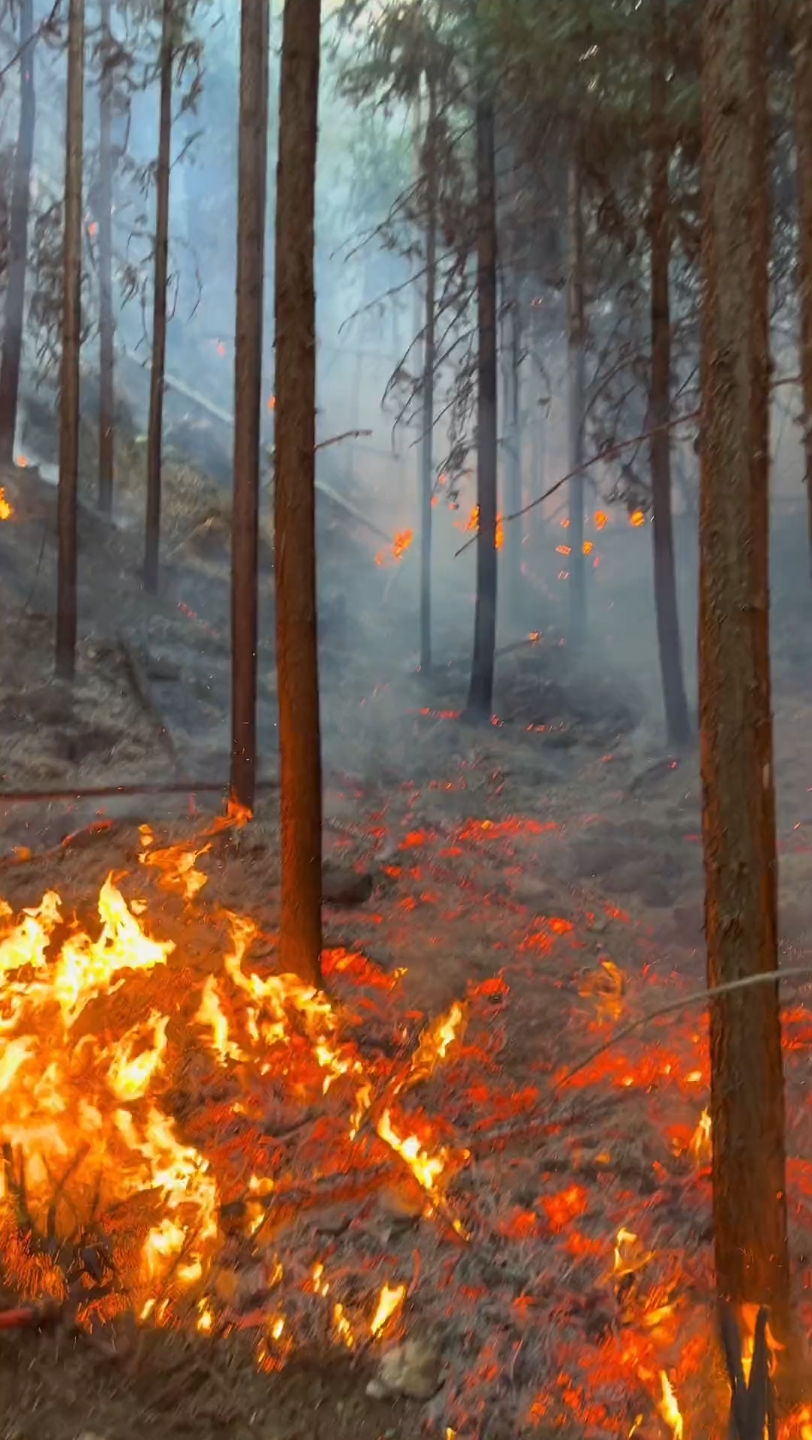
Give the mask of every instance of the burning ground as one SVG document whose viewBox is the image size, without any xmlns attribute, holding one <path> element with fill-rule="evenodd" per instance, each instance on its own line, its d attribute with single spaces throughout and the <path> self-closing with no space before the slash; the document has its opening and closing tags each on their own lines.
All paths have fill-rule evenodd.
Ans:
<svg viewBox="0 0 812 1440">
<path fill-rule="evenodd" d="M 691 1007 L 598 1048 L 632 1020 L 702 985 L 697 787 L 694 769 L 644 752 L 629 687 L 578 675 L 548 638 L 502 659 L 499 722 L 482 734 L 457 718 L 463 665 L 430 688 L 361 661 L 325 674 L 329 716 L 326 1001 L 274 972 L 277 858 L 273 794 L 264 794 L 254 823 L 222 822 L 201 796 L 183 821 L 173 798 L 5 807 L 0 920 L 0 1131 L 4 1145 L 2 1278 L 8 1308 L 48 1301 L 45 1332 L 0 1332 L 2 1400 L 7 1434 L 128 1436 L 156 1424 L 162 1433 L 364 1436 L 505 1436 L 520 1433 L 695 1435 L 721 1430 L 727 1397 L 713 1366 L 704 1012 Z M 182 695 L 173 709 L 153 672 L 150 711 L 110 654 L 99 620 L 86 636 L 72 722 L 76 752 L 37 758 L 24 722 L 4 717 L 17 785 L 106 780 L 121 774 L 121 756 L 81 746 L 92 712 L 120 737 L 128 775 L 170 775 L 169 750 L 156 751 L 156 713 L 182 737 Z M 800 964 L 807 938 L 800 880 L 807 872 L 808 706 L 789 688 L 780 700 L 785 951 Z M 790 1197 L 801 1322 L 812 1327 L 802 1292 L 812 1237 L 808 1048 L 810 1016 L 801 988 L 786 995 L 786 1057 L 791 1129 Z M 16 704 L 59 704 L 47 674 L 47 625 L 26 615 L 12 625 L 4 663 L 28 671 Z M 189 622 L 172 590 L 141 622 L 168 649 Z"/>
</svg>

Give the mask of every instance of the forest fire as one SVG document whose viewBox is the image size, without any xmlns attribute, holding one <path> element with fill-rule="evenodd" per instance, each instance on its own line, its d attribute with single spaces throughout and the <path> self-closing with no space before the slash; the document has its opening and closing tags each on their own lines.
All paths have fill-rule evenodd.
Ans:
<svg viewBox="0 0 812 1440">
<path fill-rule="evenodd" d="M 252 1086 L 268 1092 L 278 1085 L 298 1110 L 344 1088 L 332 1116 L 345 1151 L 370 1128 L 381 1153 L 395 1157 L 418 1186 L 427 1215 L 441 1205 L 444 1185 L 466 1157 L 432 1141 L 430 1125 L 414 1132 L 399 1110 L 401 1098 L 443 1061 L 464 1030 L 465 1007 L 457 1004 L 424 1030 L 411 1057 L 396 1068 L 372 1066 L 352 1039 L 347 1018 L 324 997 L 290 976 L 260 976 L 246 961 L 259 932 L 252 922 L 232 912 L 225 916 L 231 943 L 191 994 L 173 978 L 173 967 L 185 965 L 178 942 L 153 938 L 143 922 L 145 902 L 126 901 L 111 874 L 99 892 L 97 934 L 67 919 L 61 897 L 53 891 L 17 917 L 0 901 L 0 1024 L 5 1042 L 0 1067 L 0 1133 L 6 1165 L 0 1180 L 2 1227 L 7 1273 L 30 1298 L 67 1299 L 67 1274 L 79 1248 L 102 1236 L 116 1284 L 102 1295 L 79 1292 L 79 1310 L 108 1319 L 128 1306 L 142 1319 L 163 1323 L 191 1318 L 204 1333 L 222 1323 L 223 1208 L 238 1182 L 233 1161 L 223 1169 L 201 1146 L 183 1138 L 169 1102 L 186 1066 L 209 1062 L 218 1070 L 249 1074 Z M 285 1176 L 267 1173 L 258 1152 L 250 1175 L 241 1174 L 247 1239 L 270 1240 L 284 1221 L 271 1210 L 285 1211 Z M 152 849 L 153 832 L 142 826 L 142 862 L 160 871 L 159 885 L 190 903 L 207 881 L 194 863 L 209 847 Z M 406 1284 L 382 1284 L 365 1331 L 372 1339 L 386 1333 L 403 1304 Z M 335 1301 L 334 1332 L 349 1345 L 358 1329 Z M 353 956 L 334 955 L 336 969 L 352 967 Z M 291 1325 L 286 1321 L 277 1331 L 290 1341 Z M 234 1104 L 234 1114 L 247 1114 L 243 1098 Z"/>
</svg>

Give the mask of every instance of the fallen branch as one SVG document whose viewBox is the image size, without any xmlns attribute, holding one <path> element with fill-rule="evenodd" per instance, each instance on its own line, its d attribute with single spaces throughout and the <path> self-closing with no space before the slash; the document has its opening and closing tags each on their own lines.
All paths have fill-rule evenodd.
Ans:
<svg viewBox="0 0 812 1440">
<path fill-rule="evenodd" d="M 55 846 L 43 851 L 35 852 L 21 846 L 10 856 L 0 857 L 0 870 L 11 868 L 34 861 L 39 862 L 58 858 L 61 854 L 71 848 L 84 846 L 100 835 L 107 836 L 112 828 L 113 821 L 108 820 L 93 822 L 87 826 L 66 836 Z"/>
<path fill-rule="evenodd" d="M 230 429 L 234 429 L 234 415 L 214 404 L 201 394 L 188 386 L 174 376 L 167 374 L 164 381 L 167 388 L 174 390 L 206 412 Z M 391 544 L 393 540 L 339 494 L 318 479 L 314 482 L 316 488 L 331 499 L 374 533 Z M 314 447 L 316 451 L 327 448 L 349 438 L 359 438 L 373 434 L 368 430 L 351 430 L 321 442 Z M 129 359 L 141 367 L 140 359 L 130 350 L 124 352 Z"/>
<path fill-rule="evenodd" d="M 27 803 L 67 801 L 148 795 L 179 794 L 191 796 L 195 794 L 228 794 L 230 781 L 207 781 L 191 779 L 183 779 L 174 781 L 134 783 L 117 785 L 49 790 L 0 790 L 0 803 Z M 278 780 L 258 780 L 255 787 L 259 791 L 268 791 L 278 788 Z"/>
<path fill-rule="evenodd" d="M 134 646 L 120 631 L 117 638 L 119 647 L 132 688 L 144 711 L 151 718 L 159 733 L 159 737 L 166 747 L 175 766 L 178 761 L 177 751 L 169 728 L 154 698 L 145 668 Z"/>
</svg>

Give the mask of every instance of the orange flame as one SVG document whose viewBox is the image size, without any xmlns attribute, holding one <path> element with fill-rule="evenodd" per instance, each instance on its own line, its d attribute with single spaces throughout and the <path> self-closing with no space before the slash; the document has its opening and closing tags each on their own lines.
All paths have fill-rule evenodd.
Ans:
<svg viewBox="0 0 812 1440">
<path fill-rule="evenodd" d="M 608 516 L 605 512 L 598 510 L 594 516 L 594 523 L 596 528 L 600 531 L 605 527 L 608 522 Z"/>
<path fill-rule="evenodd" d="M 395 563 L 400 560 L 413 543 L 414 532 L 410 529 L 397 532 L 389 549 L 380 551 L 375 557 L 377 566 L 383 567 L 391 562 Z"/>
<path fill-rule="evenodd" d="M 640 509 L 637 509 L 631 513 L 629 518 L 631 526 L 638 528 L 645 524 L 646 517 L 644 511 Z"/>
<path fill-rule="evenodd" d="M 497 550 L 503 549 L 504 543 L 504 523 L 502 515 L 497 514 L 496 521 L 496 533 L 495 542 Z M 478 533 L 479 527 L 479 506 L 475 504 L 465 528 L 466 532 L 473 532 Z"/>
<path fill-rule="evenodd" d="M 14 508 L 6 498 L 4 489 L 0 486 L 0 521 L 6 521 L 11 519 L 14 514 Z"/>
</svg>

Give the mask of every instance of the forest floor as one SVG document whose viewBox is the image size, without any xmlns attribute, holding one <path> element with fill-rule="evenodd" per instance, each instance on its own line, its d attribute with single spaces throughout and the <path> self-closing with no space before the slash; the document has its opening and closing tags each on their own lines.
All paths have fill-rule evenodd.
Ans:
<svg viewBox="0 0 812 1440">
<path fill-rule="evenodd" d="M 726 1400 L 713 1358 L 705 1023 L 701 1005 L 617 1032 L 704 984 L 700 808 L 696 756 L 670 757 L 657 742 L 638 681 L 593 661 L 572 664 L 550 621 L 538 643 L 518 642 L 500 658 L 495 723 L 484 731 L 464 723 L 465 631 L 442 634 L 451 662 L 430 680 L 415 677 L 386 617 L 387 573 L 381 574 L 375 627 L 338 603 L 344 567 L 326 565 L 323 644 L 326 845 L 332 901 L 325 906 L 326 975 L 338 1029 L 286 999 L 285 1062 L 262 1065 L 250 1045 L 250 1017 L 226 958 L 242 933 L 244 974 L 272 977 L 278 894 L 273 666 L 262 665 L 263 790 L 251 825 L 208 834 L 219 798 L 185 793 L 27 802 L 0 798 L 0 894 L 14 916 L 56 890 L 70 923 L 53 934 L 54 946 L 77 926 L 96 936 L 98 895 L 109 873 L 154 939 L 175 943 L 166 963 L 92 999 L 76 1031 L 94 1048 L 168 1016 L 162 1078 L 150 1094 L 216 1180 L 222 1237 L 195 1303 L 208 1328 L 199 1334 L 175 1294 L 164 1314 L 187 1324 L 132 1324 L 132 1309 L 99 1301 L 99 1324 L 0 1336 L 0 1435 L 6 1440 L 131 1440 L 148 1426 L 163 1436 L 412 1440 L 422 1433 L 493 1440 L 524 1433 L 676 1435 L 675 1404 L 683 1411 L 686 1437 L 722 1433 Z M 39 791 L 226 778 L 228 739 L 227 574 L 220 551 L 185 542 L 200 515 L 179 519 L 160 598 L 142 596 L 133 533 L 83 512 L 80 671 L 70 691 L 52 680 L 53 498 L 47 487 L 0 475 L 17 514 L 0 528 L 0 790 Z M 807 901 L 812 821 L 812 703 L 795 646 L 783 645 L 775 692 L 783 960 L 812 968 L 812 910 Z M 811 982 L 784 993 L 792 1243 L 801 1330 L 812 1331 L 805 1279 L 812 1262 Z M 206 1042 L 198 1008 L 211 981 L 229 1018 L 231 1052 Z M 34 1291 L 31 1268 L 15 1259 L 7 1214 L 3 1236 L 8 1303 Z M 339 1049 L 348 1074 L 323 1088 L 312 1028 Z M 68 1111 L 88 1078 L 66 1055 L 62 1083 Z M 187 900 L 177 854 L 190 854 L 205 884 Z M 399 1297 L 376 1338 L 371 1323 L 383 1284 Z M 369 1124 L 351 1122 L 361 1077 L 370 1088 Z M 64 1043 L 46 1006 L 36 1020 L 56 1055 Z M 122 1277 L 115 1236 L 93 1220 Z M 382 1114 L 412 1149 L 381 1137 Z M 173 850 L 174 863 L 149 861 L 149 848 Z M 435 1044 L 444 1015 L 452 1038 Z"/>
</svg>

